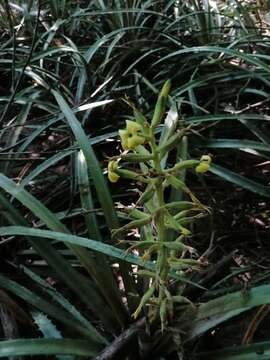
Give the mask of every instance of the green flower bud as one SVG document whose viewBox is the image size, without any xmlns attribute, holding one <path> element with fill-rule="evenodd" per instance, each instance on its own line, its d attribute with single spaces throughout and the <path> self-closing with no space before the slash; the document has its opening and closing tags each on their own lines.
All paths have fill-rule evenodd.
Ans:
<svg viewBox="0 0 270 360">
<path fill-rule="evenodd" d="M 135 163 L 145 162 L 153 159 L 153 156 L 150 154 L 143 155 L 139 154 L 130 153 L 128 154 L 123 154 L 119 156 L 123 161 Z"/>
<path fill-rule="evenodd" d="M 181 242 L 178 242 L 173 241 L 169 242 L 163 242 L 162 245 L 167 248 L 171 250 L 179 251 L 183 251 L 189 249 L 190 247 L 186 245 Z"/>
<path fill-rule="evenodd" d="M 159 312 L 161 323 L 161 328 L 162 332 L 164 331 L 164 327 L 166 322 L 167 314 L 167 299 L 163 299 L 161 302 L 159 310 Z"/>
<path fill-rule="evenodd" d="M 184 129 L 182 130 L 177 132 L 168 139 L 165 144 L 164 144 L 160 147 L 158 149 L 160 152 L 162 157 L 168 152 L 174 148 L 178 146 L 186 131 L 186 129 Z"/>
<path fill-rule="evenodd" d="M 135 312 L 134 312 L 132 316 L 136 319 L 140 313 L 142 309 L 147 303 L 153 295 L 155 291 L 155 285 L 153 284 L 146 292 L 143 296 L 139 305 Z"/>
<path fill-rule="evenodd" d="M 144 219 L 149 218 L 149 214 L 145 212 L 139 210 L 135 208 L 134 208 L 129 212 L 129 216 L 133 217 L 135 219 Z"/>
<path fill-rule="evenodd" d="M 155 192 L 155 188 L 154 188 L 153 184 L 149 184 L 146 189 L 141 195 L 137 202 L 137 205 L 141 205 L 149 201 L 153 197 Z"/>
<path fill-rule="evenodd" d="M 139 180 L 141 178 L 140 174 L 137 173 L 133 171 L 125 169 L 117 169 L 117 174 L 124 178 L 132 179 L 135 180 Z"/>
<path fill-rule="evenodd" d="M 164 84 L 161 91 L 160 96 L 162 96 L 166 98 L 168 97 L 171 87 L 171 81 L 168 79 Z"/>
<path fill-rule="evenodd" d="M 194 304 L 187 298 L 183 296 L 179 295 L 174 295 L 176 296 L 172 296 L 172 300 L 174 303 L 178 303 L 182 304 L 185 303 L 189 304 L 193 307 L 195 308 Z"/>
<path fill-rule="evenodd" d="M 169 80 L 167 80 L 164 84 L 160 93 L 155 107 L 154 114 L 151 123 L 151 127 L 154 128 L 160 124 L 162 120 L 162 118 L 164 114 L 166 109 L 167 99 L 170 89 L 171 85 L 171 81 Z"/>
<path fill-rule="evenodd" d="M 189 190 L 184 182 L 181 180 L 172 175 L 170 175 L 166 177 L 167 182 L 173 187 L 179 190 L 183 191 L 187 193 L 189 192 Z"/>
</svg>

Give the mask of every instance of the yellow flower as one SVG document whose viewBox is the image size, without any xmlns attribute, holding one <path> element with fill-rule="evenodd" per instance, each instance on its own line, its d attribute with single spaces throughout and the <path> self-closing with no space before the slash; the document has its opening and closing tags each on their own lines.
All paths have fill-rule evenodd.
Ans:
<svg viewBox="0 0 270 360">
<path fill-rule="evenodd" d="M 196 172 L 199 173 L 204 173 L 208 171 L 212 161 L 211 157 L 208 155 L 203 155 L 200 160 L 200 162 L 195 169 Z"/>
<path fill-rule="evenodd" d="M 110 181 L 110 182 L 115 183 L 117 182 L 120 176 L 114 171 L 117 170 L 118 166 L 118 162 L 113 160 L 108 163 L 108 177 Z"/>
<path fill-rule="evenodd" d="M 133 121 L 127 120 L 126 121 L 126 129 L 122 130 L 119 130 L 119 134 L 121 139 L 121 143 L 124 150 L 131 150 L 145 142 L 145 138 L 142 136 L 138 134 L 141 129 L 142 131 L 142 129 L 141 125 Z"/>
</svg>

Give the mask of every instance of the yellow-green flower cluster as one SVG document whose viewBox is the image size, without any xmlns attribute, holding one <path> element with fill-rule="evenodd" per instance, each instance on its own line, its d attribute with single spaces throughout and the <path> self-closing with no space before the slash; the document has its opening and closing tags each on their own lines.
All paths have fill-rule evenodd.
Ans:
<svg viewBox="0 0 270 360">
<path fill-rule="evenodd" d="M 206 214 L 207 209 L 196 197 L 181 178 L 183 170 L 194 169 L 198 173 L 204 173 L 209 170 L 212 160 L 210 155 L 203 155 L 200 160 L 190 159 L 184 160 L 165 168 L 163 166 L 163 159 L 170 154 L 171 150 L 176 149 L 180 142 L 186 144 L 186 135 L 189 131 L 190 127 L 177 128 L 177 122 L 171 129 L 167 129 L 162 137 L 156 137 L 156 128 L 163 125 L 171 83 L 169 79 L 163 86 L 158 98 L 151 121 L 133 107 L 133 120 L 126 120 L 126 127 L 119 131 L 123 152 L 111 159 L 108 164 L 108 179 L 114 184 L 121 178 L 130 179 L 135 183 L 139 183 L 140 190 L 144 183 L 145 188 L 135 205 L 124 207 L 129 216 L 132 220 L 120 228 L 112 230 L 112 239 L 122 239 L 122 235 L 135 228 L 144 230 L 145 226 L 153 230 L 152 240 L 142 238 L 137 241 L 128 241 L 131 245 L 128 250 L 138 249 L 142 261 L 150 261 L 153 255 L 156 260 L 156 270 L 137 273 L 151 278 L 150 286 L 142 297 L 133 317 L 136 318 L 140 313 L 145 305 L 149 305 L 148 317 L 154 319 L 159 315 L 162 329 L 173 318 L 173 310 L 177 308 L 177 304 L 187 304 L 191 302 L 181 295 L 171 293 L 175 289 L 167 287 L 172 272 L 182 272 L 188 269 L 198 270 L 201 266 L 201 262 L 192 255 L 197 256 L 196 250 L 185 244 L 185 239 L 192 234 L 188 227 L 196 219 Z M 171 187 L 189 196 L 190 201 L 166 201 L 166 187 Z M 178 234 L 176 238 L 167 240 L 172 231 Z M 185 257 L 186 252 L 190 252 L 190 256 Z M 123 166 L 131 164 L 131 168 Z"/>
<path fill-rule="evenodd" d="M 121 144 L 124 150 L 131 150 L 135 148 L 139 145 L 141 145 L 145 142 L 145 138 L 139 134 L 142 129 L 142 126 L 136 122 L 130 120 L 126 120 L 126 129 L 120 130 L 119 129 L 119 133 L 121 140 Z"/>
</svg>

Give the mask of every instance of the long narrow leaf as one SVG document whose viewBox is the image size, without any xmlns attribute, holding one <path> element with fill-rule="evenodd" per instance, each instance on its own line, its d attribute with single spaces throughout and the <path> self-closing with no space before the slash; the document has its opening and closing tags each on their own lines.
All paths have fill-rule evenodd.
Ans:
<svg viewBox="0 0 270 360">
<path fill-rule="evenodd" d="M 29 174 L 25 177 L 23 179 L 20 184 L 22 187 L 26 185 L 36 177 L 44 171 L 51 166 L 55 165 L 58 162 L 67 156 L 71 155 L 75 150 L 74 149 L 70 149 L 68 150 L 59 152 L 43 162 L 38 166 Z"/>
<path fill-rule="evenodd" d="M 204 142 L 203 141 L 203 146 L 205 146 L 209 148 L 219 148 L 240 149 L 252 149 L 270 152 L 270 148 L 269 145 L 262 143 L 254 141 L 247 140 L 231 139 L 211 139 Z"/>
<path fill-rule="evenodd" d="M 212 121 L 216 121 L 241 120 L 251 120 L 256 121 L 254 120 L 265 121 L 270 121 L 270 116 L 266 115 L 254 114 L 251 113 L 247 114 L 226 114 L 206 115 L 202 115 L 198 116 L 188 117 L 185 120 L 186 123 L 198 123 Z"/>
<path fill-rule="evenodd" d="M 268 360 L 270 357 L 270 341 L 255 343 L 243 346 L 234 346 L 226 348 L 219 350 L 209 352 L 201 353 L 196 356 L 196 359 L 201 360 L 259 360 Z"/>
<path fill-rule="evenodd" d="M 88 168 L 91 174 L 97 191 L 98 197 L 102 206 L 106 220 L 108 224 L 111 228 L 117 227 L 118 223 L 112 200 L 107 184 L 105 180 L 94 152 L 89 142 L 88 138 L 83 129 L 80 123 L 74 114 L 72 110 L 61 94 L 54 90 L 52 90 L 52 94 L 53 94 L 71 129 L 83 153 L 87 163 Z"/>
<path fill-rule="evenodd" d="M 85 336 L 89 337 L 89 330 L 82 325 L 78 322 L 72 319 L 67 312 L 56 306 L 51 303 L 23 286 L 8 278 L 0 274 L 0 284 L 1 288 L 6 289 L 35 307 L 45 313 L 58 320 L 67 326 Z M 106 343 L 100 336 L 99 343 Z"/>
<path fill-rule="evenodd" d="M 221 177 L 230 182 L 236 185 L 255 193 L 269 198 L 270 196 L 270 186 L 265 186 L 258 183 L 252 180 L 246 178 L 240 175 L 218 165 L 212 165 L 209 170 L 211 172 L 216 175 Z"/>
<path fill-rule="evenodd" d="M 197 46 L 199 47 L 194 47 L 186 48 L 173 52 L 170 53 L 170 54 L 163 57 L 159 60 L 154 63 L 153 66 L 157 65 L 169 59 L 170 58 L 177 56 L 181 56 L 182 54 L 189 53 L 194 53 L 198 56 L 203 55 L 207 53 L 226 54 L 227 55 L 245 60 L 248 63 L 256 66 L 266 71 L 266 73 L 270 73 L 269 65 L 257 59 L 256 56 L 247 54 L 245 52 L 241 52 L 228 48 L 224 48 L 216 46 Z"/>
<path fill-rule="evenodd" d="M 95 311 L 97 311 L 97 314 L 108 327 L 113 329 L 116 325 L 115 320 L 112 316 L 110 310 L 99 293 L 93 288 L 89 282 L 72 268 L 70 268 L 68 274 L 58 272 L 58 275 L 87 305 Z M 61 231 L 67 233 L 69 233 L 68 229 L 60 222 L 54 214 L 32 195 L 2 174 L 0 174 L 0 187 L 2 188 L 18 200 L 25 206 L 29 208 L 35 216 L 39 217 L 48 227 L 56 231 Z M 87 269 L 89 265 L 89 254 L 82 248 L 76 245 L 78 244 L 71 244 L 70 246 L 72 251 L 74 252 L 81 262 Z"/>
<path fill-rule="evenodd" d="M 0 227 L 0 236 L 13 235 L 19 235 L 37 237 L 41 237 L 61 241 L 72 244 L 76 244 L 90 249 L 106 255 L 112 257 L 125 261 L 132 264 L 135 264 L 147 269 L 154 270 L 156 265 L 152 262 L 148 261 L 144 261 L 139 257 L 135 255 L 130 254 L 125 251 L 104 243 L 90 239 L 69 234 L 58 232 L 25 227 L 21 226 L 10 226 L 6 227 Z M 205 288 L 197 284 L 174 273 L 171 273 L 172 278 L 181 281 L 185 282 L 198 287 L 205 290 Z"/>
<path fill-rule="evenodd" d="M 94 278 L 98 287 L 105 297 L 107 301 L 111 306 L 114 312 L 115 317 L 117 318 L 122 326 L 127 323 L 127 313 L 122 301 L 118 287 L 111 268 L 107 261 L 106 257 L 103 254 L 97 253 L 96 256 L 90 259 L 92 265 L 91 269 L 93 278 Z M 99 230 L 95 213 L 93 212 L 94 206 L 91 191 L 88 174 L 86 161 L 82 151 L 80 151 L 76 159 L 78 182 L 79 189 L 80 191 L 81 205 L 85 212 L 84 217 L 89 237 L 101 241 L 101 235 Z"/>
<path fill-rule="evenodd" d="M 154 264 L 150 262 L 145 262 L 137 256 L 130 254 L 125 251 L 108 244 L 90 239 L 74 235 L 53 231 L 31 228 L 19 226 L 11 226 L 7 227 L 0 227 L 0 236 L 11 235 L 21 235 L 26 236 L 41 237 L 64 242 L 67 243 L 74 244 L 93 250 L 111 257 L 144 267 L 146 268 L 153 269 Z"/>
<path fill-rule="evenodd" d="M 83 278 L 78 274 L 59 252 L 54 249 L 51 243 L 41 238 L 37 241 L 33 241 L 32 237 L 27 237 L 27 239 L 31 245 L 37 252 L 40 256 L 46 260 L 47 262 L 55 271 L 61 280 L 66 283 L 67 279 L 71 279 L 75 282 L 73 286 L 76 286 L 76 281 L 83 282 Z M 11 203 L 0 193 L 0 201 L 3 208 L 5 209 L 3 213 L 4 217 L 12 224 L 17 225 L 28 227 L 29 225 L 25 219 Z M 50 292 L 50 294 L 53 298 L 67 310 L 68 310 L 71 315 L 85 326 L 88 330 L 88 336 L 95 338 L 97 335 L 97 331 L 90 322 L 85 319 L 83 322 L 76 312 L 67 304 L 67 300 L 63 298 L 60 294 L 57 297 L 57 292 L 53 291 L 52 295 Z M 49 289 L 46 285 L 45 288 L 49 294 Z M 34 280 L 37 281 L 37 274 Z M 29 275 L 29 269 L 28 272 Z"/>
<path fill-rule="evenodd" d="M 55 90 L 51 90 L 72 131 L 85 157 L 88 169 L 91 174 L 97 193 L 100 202 L 104 212 L 105 218 L 109 228 L 117 228 L 119 225 L 116 213 L 108 187 L 95 154 L 89 141 L 80 123 L 74 114 L 72 110 L 61 94 Z M 120 263 L 120 269 L 122 274 L 126 292 L 129 301 L 129 299 L 128 293 L 136 293 L 136 287 L 132 277 L 128 275 L 132 272 L 132 269 L 124 263 Z M 132 299 L 129 302 L 132 308 Z"/>
<path fill-rule="evenodd" d="M 53 287 L 45 280 L 42 279 L 42 278 L 32 271 L 24 266 L 22 266 L 23 272 L 39 285 L 42 289 L 44 291 L 57 303 L 62 307 L 79 322 L 83 324 L 83 325 L 91 331 L 92 327 L 92 326 L 86 318 L 68 301 L 68 299 L 59 292 Z M 41 238 L 38 242 L 40 242 Z M 31 242 L 34 243 L 36 242 Z"/>
<path fill-rule="evenodd" d="M 19 340 L 0 341 L 0 357 L 21 356 L 46 355 L 68 355 L 81 356 L 93 358 L 96 356 L 100 349 L 92 346 L 88 341 L 79 340 L 75 339 L 23 339 Z"/>
<path fill-rule="evenodd" d="M 219 324 L 252 308 L 260 305 L 269 304 L 270 290 L 270 285 L 261 285 L 250 290 L 246 297 L 241 291 L 230 294 L 217 298 L 206 303 L 201 305 L 198 310 L 197 314 L 193 322 L 188 338 L 191 339 L 197 336 L 202 334 Z"/>
</svg>

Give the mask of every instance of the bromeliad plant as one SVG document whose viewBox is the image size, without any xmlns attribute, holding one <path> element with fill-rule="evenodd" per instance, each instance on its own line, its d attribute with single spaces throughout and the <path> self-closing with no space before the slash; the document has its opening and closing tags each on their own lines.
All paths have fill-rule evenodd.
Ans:
<svg viewBox="0 0 270 360">
<path fill-rule="evenodd" d="M 181 275 L 184 269 L 190 268 L 197 269 L 205 265 L 198 257 L 195 249 L 185 243 L 191 234 L 190 225 L 197 218 L 205 215 L 209 211 L 194 195 L 181 178 L 181 172 L 194 167 L 197 173 L 203 173 L 207 171 L 211 163 L 211 156 L 203 155 L 200 160 L 186 160 L 177 162 L 169 167 L 164 166 L 164 161 L 172 150 L 178 147 L 182 139 L 189 131 L 190 127 L 177 130 L 173 128 L 163 132 L 159 139 L 157 130 L 161 127 L 166 109 L 168 96 L 171 85 L 169 80 L 164 84 L 157 101 L 151 123 L 149 123 L 145 116 L 131 104 L 134 112 L 134 120 L 126 120 L 126 128 L 119 131 L 123 152 L 109 161 L 108 168 L 108 179 L 115 184 L 121 177 L 142 183 L 145 188 L 135 205 L 128 207 L 123 207 L 128 213 L 132 221 L 122 227 L 112 231 L 112 237 L 119 239 L 121 243 L 129 243 L 128 251 L 136 250 L 143 254 L 141 258 L 145 261 L 152 260 L 156 262 L 154 271 L 139 270 L 137 275 L 146 277 L 150 280 L 148 289 L 142 297 L 138 307 L 132 317 L 137 318 L 144 306 L 149 305 L 148 315 L 152 320 L 160 317 L 162 328 L 166 322 L 172 318 L 176 304 L 184 304 L 191 303 L 188 299 L 173 290 L 171 279 L 172 272 Z M 190 201 L 166 201 L 165 191 L 170 187 L 188 195 Z M 121 239 L 122 234 L 134 228 L 140 228 L 142 237 L 139 241 L 126 241 Z M 131 170 L 129 165 L 133 165 Z"/>
</svg>

